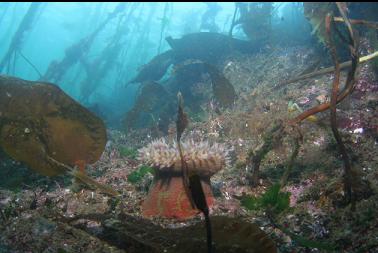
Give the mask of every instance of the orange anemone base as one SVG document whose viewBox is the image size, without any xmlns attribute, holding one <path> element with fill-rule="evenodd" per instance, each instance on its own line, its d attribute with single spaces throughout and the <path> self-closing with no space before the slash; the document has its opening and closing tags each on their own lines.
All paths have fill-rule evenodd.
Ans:
<svg viewBox="0 0 378 253">
<path fill-rule="evenodd" d="M 163 179 L 159 179 L 152 185 L 147 198 L 142 205 L 142 215 L 145 217 L 157 217 L 172 218 L 182 220 L 190 218 L 194 216 L 199 213 L 199 210 L 192 208 L 184 188 L 182 177 L 171 177 L 168 183 L 165 178 Z M 210 184 L 210 180 L 208 179 L 206 180 L 201 180 L 201 182 L 206 198 L 208 206 L 212 206 L 214 202 L 214 198 L 211 189 Z"/>
</svg>

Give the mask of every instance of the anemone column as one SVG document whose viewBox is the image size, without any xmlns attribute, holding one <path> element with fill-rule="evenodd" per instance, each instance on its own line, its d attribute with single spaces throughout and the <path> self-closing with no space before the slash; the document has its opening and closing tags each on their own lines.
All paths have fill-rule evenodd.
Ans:
<svg viewBox="0 0 378 253">
<path fill-rule="evenodd" d="M 176 143 L 168 144 L 164 139 L 160 139 L 151 143 L 146 147 L 139 150 L 139 160 L 151 166 L 155 169 L 155 175 L 153 183 L 147 197 L 142 206 L 142 215 L 146 217 L 160 217 L 180 219 L 185 219 L 190 218 L 197 214 L 198 210 L 194 209 L 191 205 L 185 190 L 182 177 L 180 156 L 176 147 Z M 208 206 L 211 206 L 214 202 L 214 198 L 211 190 L 210 181 L 210 177 L 228 164 L 228 152 L 224 145 L 218 144 L 211 145 L 207 142 L 201 142 L 195 143 L 192 139 L 182 143 L 184 158 L 188 166 L 189 173 L 194 173 L 199 175 L 201 179 L 201 183 L 205 194 Z"/>
</svg>

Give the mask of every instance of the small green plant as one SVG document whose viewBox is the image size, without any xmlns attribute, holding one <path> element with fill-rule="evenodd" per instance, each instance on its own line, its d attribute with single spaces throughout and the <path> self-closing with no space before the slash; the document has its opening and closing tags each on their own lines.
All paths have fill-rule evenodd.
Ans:
<svg viewBox="0 0 378 253">
<path fill-rule="evenodd" d="M 133 184 L 135 184 L 141 181 L 145 175 L 149 173 L 154 174 L 154 169 L 148 166 L 143 165 L 137 170 L 128 175 L 127 180 Z"/>
<path fill-rule="evenodd" d="M 241 200 L 241 205 L 250 210 L 263 210 L 271 214 L 269 217 L 273 222 L 274 216 L 280 213 L 289 208 L 290 198 L 290 193 L 286 192 L 280 192 L 281 187 L 280 184 L 273 184 L 261 197 L 244 196 Z M 288 235 L 299 245 L 309 248 L 315 248 L 322 249 L 326 251 L 334 251 L 335 246 L 327 243 L 318 241 L 310 240 L 300 235 L 298 235 L 283 227 L 275 222 L 272 223 L 281 230 Z"/>
<path fill-rule="evenodd" d="M 304 237 L 300 235 L 298 235 L 285 228 L 281 227 L 279 227 L 280 229 L 281 230 L 288 235 L 299 245 L 303 247 L 310 248 L 315 248 L 323 250 L 327 252 L 335 252 L 337 251 L 337 247 L 334 245 L 333 244 L 322 241 L 311 240 Z"/>
<path fill-rule="evenodd" d="M 119 151 L 121 156 L 122 157 L 126 157 L 132 159 L 136 159 L 138 153 L 136 149 L 129 148 L 125 147 L 120 147 Z"/>
<path fill-rule="evenodd" d="M 290 193 L 286 192 L 280 192 L 280 184 L 275 184 L 269 188 L 263 195 L 259 197 L 245 196 L 241 199 L 241 204 L 245 207 L 250 210 L 257 210 L 259 209 L 270 210 L 276 214 L 280 213 L 288 208 L 289 208 L 290 198 Z"/>
</svg>

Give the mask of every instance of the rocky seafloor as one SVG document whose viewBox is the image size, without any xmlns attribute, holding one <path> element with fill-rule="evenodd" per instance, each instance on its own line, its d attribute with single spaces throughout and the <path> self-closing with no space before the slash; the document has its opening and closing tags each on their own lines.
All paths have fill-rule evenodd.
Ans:
<svg viewBox="0 0 378 253">
<path fill-rule="evenodd" d="M 285 190 L 290 193 L 290 208 L 275 217 L 276 226 L 263 210 L 248 210 L 239 202 L 243 195 L 259 196 L 280 179 L 292 151 L 290 135 L 263 158 L 261 165 L 261 177 L 257 186 L 253 187 L 248 183 L 245 161 L 249 150 L 255 150 L 262 144 L 264 133 L 276 119 L 289 120 L 300 112 L 287 110 L 289 102 L 296 103 L 303 111 L 328 99 L 333 76 L 329 74 L 278 87 L 280 81 L 299 75 L 315 64 L 321 56 L 311 48 L 303 47 L 271 49 L 251 56 L 235 55 L 227 57 L 219 67 L 236 89 L 237 99 L 234 106 L 217 114 L 209 107 L 203 106 L 208 113 L 204 119 L 191 122 L 183 137 L 193 136 L 227 144 L 231 149 L 231 165 L 210 178 L 216 201 L 210 212 L 211 216 L 235 217 L 241 220 L 255 223 L 272 238 L 280 252 L 328 252 L 313 245 L 303 245 L 294 234 L 312 241 L 325 242 L 334 247 L 331 251 L 342 252 L 378 252 L 378 196 L 377 192 L 378 180 L 378 121 L 377 104 L 378 80 L 370 69 L 369 63 L 360 64 L 356 88 L 352 95 L 338 105 L 337 115 L 339 127 L 354 168 L 360 173 L 367 185 L 357 200 L 355 210 L 343 202 L 344 192 L 342 183 L 343 165 L 331 131 L 328 112 L 318 113 L 316 121 L 305 121 L 299 126 L 303 139 Z M 153 129 L 134 130 L 126 134 L 117 130 L 108 130 L 108 144 L 100 160 L 88 169 L 88 175 L 122 193 L 121 198 L 113 199 L 95 190 L 84 187 L 68 177 L 47 178 L 36 175 L 9 159 L 2 159 L 1 170 L 6 171 L 7 177 L 3 179 L 0 194 L 0 252 L 186 252 L 175 249 L 175 241 L 186 240 L 178 233 L 173 236 L 168 231 L 203 222 L 200 213 L 196 218 L 186 221 L 169 220 L 158 218 L 147 220 L 141 217 L 141 204 L 147 195 L 147 190 L 153 177 L 149 173 L 136 183 L 129 182 L 128 176 L 141 165 L 134 155 L 122 154 L 122 148 L 135 150 L 163 135 Z M 182 232 L 183 237 L 195 236 Z M 342 72 L 342 83 L 347 73 Z M 325 67 L 328 62 L 320 59 Z M 252 249 L 244 252 L 259 252 Z"/>
</svg>

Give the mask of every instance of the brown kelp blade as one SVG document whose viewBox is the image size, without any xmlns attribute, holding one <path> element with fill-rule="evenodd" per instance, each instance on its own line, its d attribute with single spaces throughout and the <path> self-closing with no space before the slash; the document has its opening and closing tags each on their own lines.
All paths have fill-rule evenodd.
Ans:
<svg viewBox="0 0 378 253">
<path fill-rule="evenodd" d="M 232 218 L 224 216 L 213 216 L 211 220 L 212 224 L 214 252 L 263 253 L 276 253 L 277 251 L 275 243 L 265 232 L 261 230 L 257 224 L 250 223 L 239 218 Z M 207 246 L 202 238 L 203 236 L 203 224 L 200 222 L 192 226 L 171 230 L 166 229 L 165 234 L 172 237 L 172 244 L 176 244 L 176 247 L 167 249 L 167 252 L 174 252 L 179 253 L 183 252 L 187 253 L 206 252 Z"/>
<path fill-rule="evenodd" d="M 236 94 L 235 90 L 233 86 L 228 79 L 224 76 L 222 72 L 213 65 L 202 61 L 196 60 L 188 60 L 178 65 L 177 64 L 174 72 L 176 76 L 181 83 L 185 83 L 187 79 L 188 80 L 195 80 L 200 77 L 205 73 L 209 74 L 211 80 L 213 95 L 216 101 L 222 106 L 227 107 L 232 106 L 236 98 Z M 197 80 L 200 81 L 201 78 Z"/>
<path fill-rule="evenodd" d="M 140 128 L 148 126 L 152 126 L 156 123 L 155 119 L 161 119 L 160 123 L 160 127 L 164 130 L 164 127 L 168 128 L 169 120 L 167 117 L 174 113 L 175 107 L 173 103 L 171 102 L 173 97 L 168 92 L 165 87 L 158 83 L 150 81 L 141 84 L 140 92 L 136 99 L 134 105 L 131 110 L 128 111 L 124 120 L 125 126 L 127 130 Z M 149 114 L 149 118 L 147 121 L 142 117 Z"/>
<path fill-rule="evenodd" d="M 150 62 L 140 68 L 139 72 L 136 77 L 129 82 L 130 83 L 140 83 L 148 81 L 157 81 L 161 79 L 164 75 L 166 72 L 168 68 L 173 62 L 173 50 L 169 50 L 165 52 L 154 57 Z"/>
<path fill-rule="evenodd" d="M 66 171 L 63 167 L 51 162 L 48 156 L 62 163 L 73 167 L 79 161 L 89 164 L 93 163 L 99 159 L 104 149 L 106 142 L 106 130 L 102 121 L 85 108 L 75 101 L 54 85 L 46 83 L 32 82 L 6 76 L 0 76 L 0 146 L 6 153 L 14 159 L 25 163 L 32 169 L 44 175 L 51 176 L 58 175 Z"/>
</svg>

